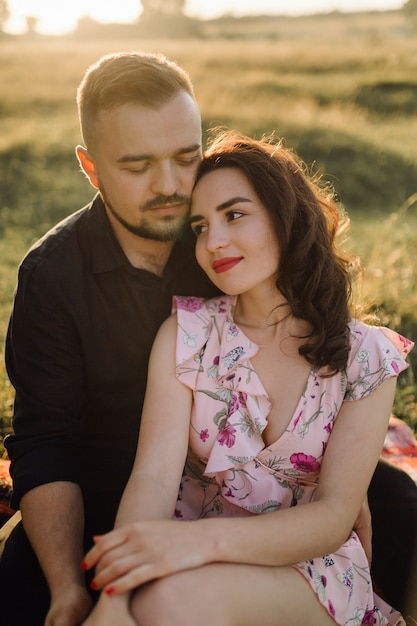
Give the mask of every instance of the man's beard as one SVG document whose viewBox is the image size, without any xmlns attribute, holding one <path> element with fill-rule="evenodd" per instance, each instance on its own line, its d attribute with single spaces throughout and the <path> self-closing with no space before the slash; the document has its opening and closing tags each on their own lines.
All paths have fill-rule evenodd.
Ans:
<svg viewBox="0 0 417 626">
<path fill-rule="evenodd" d="M 142 205 L 139 210 L 142 215 L 142 223 L 139 225 L 133 225 L 126 221 L 116 210 L 109 201 L 104 190 L 100 183 L 100 193 L 106 207 L 115 219 L 129 232 L 139 237 L 155 241 L 164 242 L 176 240 L 184 228 L 188 221 L 188 216 L 169 215 L 162 218 L 155 224 L 146 219 L 146 212 L 158 207 L 175 203 L 180 203 L 190 207 L 190 197 L 174 194 L 171 196 L 160 196 Z"/>
</svg>

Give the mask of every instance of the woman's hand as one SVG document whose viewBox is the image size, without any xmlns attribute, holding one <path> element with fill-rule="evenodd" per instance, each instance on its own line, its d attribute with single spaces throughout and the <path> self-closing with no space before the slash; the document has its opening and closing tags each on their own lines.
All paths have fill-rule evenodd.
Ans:
<svg viewBox="0 0 417 626">
<path fill-rule="evenodd" d="M 136 522 L 112 531 L 105 535 L 95 538 L 95 545 L 86 555 L 82 565 L 84 569 L 96 568 L 96 574 L 92 584 L 93 589 L 102 589 L 109 595 L 118 594 L 132 590 L 145 583 L 180 571 L 198 567 L 210 561 L 208 553 L 208 543 L 201 531 L 201 522 L 178 522 L 170 520 Z"/>
</svg>

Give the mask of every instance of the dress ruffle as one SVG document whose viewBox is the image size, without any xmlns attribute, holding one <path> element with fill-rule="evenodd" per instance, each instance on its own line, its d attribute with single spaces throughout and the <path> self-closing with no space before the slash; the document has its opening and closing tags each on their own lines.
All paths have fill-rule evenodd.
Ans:
<svg viewBox="0 0 417 626">
<path fill-rule="evenodd" d="M 187 331 L 177 334 L 177 351 L 187 355 L 177 367 L 177 376 L 182 383 L 194 389 L 202 360 L 208 344 L 214 338 L 217 345 L 217 352 L 212 364 L 212 373 L 217 382 L 217 390 L 204 390 L 214 399 L 223 400 L 225 405 L 218 415 L 219 431 L 207 461 L 205 474 L 213 475 L 252 460 L 264 447 L 262 433 L 267 425 L 267 419 L 271 406 L 268 396 L 257 374 L 250 364 L 250 359 L 258 352 L 259 347 L 245 336 L 236 326 L 232 318 L 235 300 L 231 299 L 218 299 L 205 302 L 202 298 L 176 297 L 174 300 L 178 318 L 179 329 Z M 233 454 L 227 453 L 233 446 Z"/>
<path fill-rule="evenodd" d="M 382 327 L 370 326 L 354 321 L 351 325 L 351 350 L 349 358 L 348 377 L 345 400 L 358 400 L 372 393 L 385 379 L 396 376 L 408 366 L 405 359 L 413 347 L 414 343 L 388 328 Z"/>
</svg>

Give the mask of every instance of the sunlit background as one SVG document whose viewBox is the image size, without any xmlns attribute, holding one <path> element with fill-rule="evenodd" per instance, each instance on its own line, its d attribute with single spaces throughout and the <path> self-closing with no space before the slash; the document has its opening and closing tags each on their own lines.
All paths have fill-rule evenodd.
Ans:
<svg viewBox="0 0 417 626">
<path fill-rule="evenodd" d="M 8 459 L 2 439 L 11 432 L 14 395 L 4 365 L 4 344 L 19 264 L 28 247 L 51 226 L 91 200 L 93 192 L 78 166 L 73 148 L 80 140 L 75 97 L 77 87 L 87 68 L 104 54 L 133 49 L 161 52 L 179 63 L 191 75 L 202 114 L 204 131 L 223 125 L 257 138 L 274 133 L 299 154 L 314 172 L 322 173 L 337 192 L 351 221 L 351 237 L 345 241 L 347 248 L 362 257 L 365 269 L 354 292 L 354 303 L 363 304 L 367 312 L 378 315 L 382 323 L 416 340 L 417 334 L 417 0 L 0 0 L 0 459 Z M 407 422 L 417 435 L 417 351 L 411 352 L 411 366 L 397 389 L 394 414 Z M 7 31 L 4 22 L 10 13 Z"/>
<path fill-rule="evenodd" d="M 78 18 L 89 17 L 102 23 L 127 23 L 135 21 L 142 11 L 140 0 L 117 0 L 117 2 L 103 2 L 103 0 L 71 0 L 67 2 L 52 2 L 48 0 L 8 0 L 10 17 L 5 27 L 6 31 L 12 33 L 23 33 L 26 28 L 26 17 L 30 16 L 37 19 L 37 31 L 46 34 L 58 34 L 70 32 L 76 28 Z M 215 18 L 225 14 L 240 16 L 248 14 L 274 14 L 297 15 L 334 11 L 352 12 L 357 11 L 398 9 L 403 6 L 405 0 L 290 0 L 220 0 L 188 0 L 186 7 L 187 16 L 203 19 Z"/>
</svg>

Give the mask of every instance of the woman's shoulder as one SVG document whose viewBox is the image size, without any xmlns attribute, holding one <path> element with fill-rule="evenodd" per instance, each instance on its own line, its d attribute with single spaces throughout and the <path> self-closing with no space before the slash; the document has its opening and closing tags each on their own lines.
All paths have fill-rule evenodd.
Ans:
<svg viewBox="0 0 417 626">
<path fill-rule="evenodd" d="M 413 342 L 390 328 L 382 326 L 370 325 L 358 320 L 353 319 L 349 325 L 351 341 L 351 361 L 360 350 L 371 351 L 395 352 L 405 358 L 414 346 Z"/>
<path fill-rule="evenodd" d="M 173 300 L 173 312 L 175 316 L 178 333 L 178 337 L 179 343 L 183 342 L 190 350 L 194 349 L 201 348 L 206 342 L 213 328 L 217 328 L 217 333 L 221 331 L 226 321 L 232 314 L 232 310 L 234 299 L 228 296 L 218 296 L 211 299 L 206 299 L 198 297 L 184 296 L 176 296 Z"/>
<path fill-rule="evenodd" d="M 351 347 L 347 369 L 347 386 L 345 400 L 357 400 L 368 395 L 382 383 L 385 379 L 396 376 L 408 367 L 405 358 L 415 344 L 389 328 L 378 326 L 372 326 L 354 319 L 350 325 L 351 337 Z"/>
</svg>

